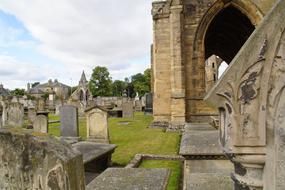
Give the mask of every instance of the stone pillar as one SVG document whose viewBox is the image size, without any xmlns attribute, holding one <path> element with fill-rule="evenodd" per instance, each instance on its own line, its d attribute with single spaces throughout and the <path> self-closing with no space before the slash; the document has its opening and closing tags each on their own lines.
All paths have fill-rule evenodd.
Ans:
<svg viewBox="0 0 285 190">
<path fill-rule="evenodd" d="M 183 17 L 182 13 L 183 9 L 183 5 L 175 5 L 171 6 L 170 11 L 171 11 L 170 16 L 170 36 L 171 58 L 171 122 L 170 126 L 177 126 L 184 125 L 185 121 L 185 79 L 184 74 L 185 70 L 183 60 L 183 46 L 182 42 L 183 34 Z"/>
</svg>

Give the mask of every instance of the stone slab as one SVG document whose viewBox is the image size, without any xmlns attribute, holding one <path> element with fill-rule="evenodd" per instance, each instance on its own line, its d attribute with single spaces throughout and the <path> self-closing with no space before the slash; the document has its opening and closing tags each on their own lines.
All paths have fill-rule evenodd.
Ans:
<svg viewBox="0 0 285 190">
<path fill-rule="evenodd" d="M 207 123 L 189 123 L 187 124 L 186 124 L 184 129 L 185 129 L 186 132 L 196 130 L 206 131 L 209 130 L 216 130 L 214 127 Z"/>
<path fill-rule="evenodd" d="M 104 155 L 113 153 L 115 149 L 117 146 L 113 144 L 105 144 L 82 141 L 83 142 L 79 142 L 72 145 L 73 149 L 74 149 L 82 153 L 83 157 L 83 162 L 86 163 L 97 159 Z"/>
<path fill-rule="evenodd" d="M 87 186 L 87 190 L 165 190 L 167 186 L 170 173 L 170 169 L 154 169 L 132 168 L 109 168 L 94 180 Z"/>
<path fill-rule="evenodd" d="M 64 105 L 66 106 L 62 106 L 60 110 L 60 120 L 61 126 L 60 128 L 61 132 L 61 136 L 66 137 L 78 137 L 79 132 L 78 125 L 78 110 L 75 106 L 69 105 Z"/>
<path fill-rule="evenodd" d="M 224 155 L 223 152 L 222 148 L 219 141 L 219 131 L 216 130 L 212 131 L 197 131 L 192 131 L 183 133 L 181 141 L 180 150 L 179 154 L 185 156 L 200 156 L 204 155 L 209 156 Z"/>
<path fill-rule="evenodd" d="M 186 160 L 184 164 L 184 174 L 183 189 L 186 190 L 233 190 L 233 183 L 230 176 L 230 173 L 233 172 L 233 164 L 229 163 L 231 162 L 227 160 Z"/>
</svg>

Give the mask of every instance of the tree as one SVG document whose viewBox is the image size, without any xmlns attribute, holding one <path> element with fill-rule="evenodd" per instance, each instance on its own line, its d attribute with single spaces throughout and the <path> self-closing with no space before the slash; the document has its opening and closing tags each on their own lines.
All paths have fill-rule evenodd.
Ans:
<svg viewBox="0 0 285 190">
<path fill-rule="evenodd" d="M 119 97 L 123 95 L 125 88 L 126 90 L 127 84 L 127 83 L 123 81 L 119 80 L 115 80 L 112 85 L 112 92 L 113 96 L 117 96 Z"/>
<path fill-rule="evenodd" d="M 89 84 L 89 86 L 93 96 L 110 96 L 112 93 L 112 82 L 108 69 L 105 67 L 98 66 L 94 68 L 93 71 Z"/>
<path fill-rule="evenodd" d="M 144 74 L 140 73 L 137 74 L 132 76 L 131 79 L 132 83 L 134 87 L 135 92 L 136 92 L 140 95 L 138 96 L 142 96 L 146 93 L 150 92 L 151 75 L 151 71 L 150 69 L 146 69 L 144 72 Z"/>
<path fill-rule="evenodd" d="M 11 91 L 11 94 L 14 96 L 24 96 L 25 94 L 25 89 L 21 89 L 17 88 L 15 90 Z"/>
<path fill-rule="evenodd" d="M 31 84 L 32 89 L 33 88 L 40 84 L 40 82 L 35 82 Z"/>
</svg>

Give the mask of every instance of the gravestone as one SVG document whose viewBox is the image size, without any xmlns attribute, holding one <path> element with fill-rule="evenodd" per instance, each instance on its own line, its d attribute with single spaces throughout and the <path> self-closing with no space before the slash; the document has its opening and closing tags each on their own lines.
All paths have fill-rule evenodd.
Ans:
<svg viewBox="0 0 285 190">
<path fill-rule="evenodd" d="M 145 96 L 146 100 L 145 98 L 146 103 L 145 108 L 145 114 L 152 114 L 153 112 L 153 97 L 152 93 L 147 93 Z"/>
<path fill-rule="evenodd" d="M 34 118 L 33 126 L 34 132 L 44 133 L 48 133 L 48 117 L 46 115 L 40 114 L 41 115 L 36 115 L 35 120 Z"/>
<path fill-rule="evenodd" d="M 70 146 L 59 141 L 55 137 L 41 135 L 39 136 L 32 136 L 30 131 L 22 129 L 16 130 L 9 129 L 0 129 L 0 189 L 2 190 L 6 189 L 17 190 L 23 189 L 44 190 L 84 190 L 85 186 L 84 171 L 82 155 L 78 152 L 72 149 Z"/>
<path fill-rule="evenodd" d="M 122 109 L 123 114 L 123 118 L 133 118 L 134 114 L 133 103 L 132 101 L 125 101 L 127 102 L 123 102 Z"/>
<path fill-rule="evenodd" d="M 78 118 L 78 108 L 74 106 L 70 105 L 65 105 L 61 107 L 60 112 L 60 121 L 61 125 L 60 129 L 61 133 L 61 138 L 71 143 L 78 142 L 80 138 L 79 137 Z"/>
<path fill-rule="evenodd" d="M 23 125 L 24 112 L 24 108 L 22 104 L 15 102 L 13 102 L 9 104 L 7 110 L 7 125 L 9 126 L 18 127 L 22 127 Z"/>
<path fill-rule="evenodd" d="M 135 100 L 135 111 L 139 111 L 138 112 L 142 111 L 142 104 L 141 100 Z"/>
<path fill-rule="evenodd" d="M 37 114 L 36 115 L 36 110 L 33 108 L 29 108 L 28 111 L 28 118 L 29 122 L 33 123 L 35 119 Z"/>
<path fill-rule="evenodd" d="M 56 105 L 55 110 L 55 115 L 58 115 L 56 116 L 60 115 L 60 110 L 62 106 L 63 105 Z"/>
<path fill-rule="evenodd" d="M 86 112 L 87 122 L 87 137 L 89 141 L 101 143 L 109 143 L 108 123 L 108 115 L 107 111 L 103 109 L 96 106 L 91 108 L 90 108 L 85 111 Z"/>
<path fill-rule="evenodd" d="M 37 111 L 44 111 L 45 109 L 46 104 L 44 99 L 39 99 L 37 103 Z"/>
</svg>

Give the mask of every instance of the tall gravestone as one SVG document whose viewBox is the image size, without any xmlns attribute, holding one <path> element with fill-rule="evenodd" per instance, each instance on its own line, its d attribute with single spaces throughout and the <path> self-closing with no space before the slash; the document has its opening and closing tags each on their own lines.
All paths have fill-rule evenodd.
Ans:
<svg viewBox="0 0 285 190">
<path fill-rule="evenodd" d="M 0 129 L 0 189 L 2 190 L 6 189 L 13 190 L 61 190 L 85 190 L 84 168 L 82 155 L 67 145 L 50 136 L 32 136 L 28 130 L 21 129 L 17 130 L 7 129 Z"/>
<path fill-rule="evenodd" d="M 80 138 L 79 137 L 78 117 L 78 108 L 74 106 L 70 105 L 65 105 L 61 107 L 60 112 L 60 118 L 61 128 L 60 126 L 61 137 L 63 140 L 70 141 L 70 143 L 78 142 Z"/>
<path fill-rule="evenodd" d="M 24 112 L 24 108 L 22 104 L 15 102 L 13 102 L 9 104 L 7 110 L 7 125 L 10 126 L 17 127 L 21 127 L 23 126 Z"/>
<path fill-rule="evenodd" d="M 34 132 L 44 133 L 48 133 L 48 117 L 46 115 L 40 114 L 41 115 L 37 115 L 34 120 L 33 125 Z"/>
<path fill-rule="evenodd" d="M 145 96 L 145 103 L 146 101 L 145 110 L 145 114 L 152 114 L 153 112 L 153 94 L 151 93 L 147 93 Z"/>
<path fill-rule="evenodd" d="M 133 118 L 134 114 L 133 103 L 132 101 L 125 101 L 127 102 L 123 102 L 122 109 L 123 114 L 123 118 Z"/>
<path fill-rule="evenodd" d="M 109 143 L 108 123 L 108 115 L 107 111 L 103 109 L 96 106 L 86 110 L 87 122 L 87 137 L 89 141 L 101 143 Z"/>
</svg>

